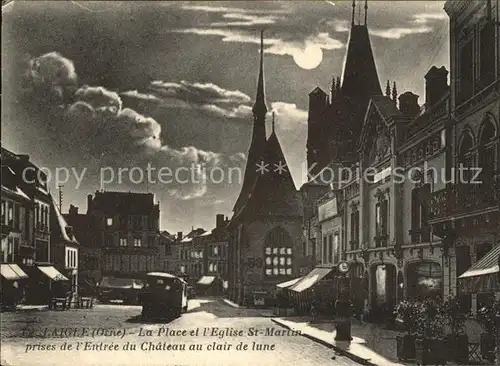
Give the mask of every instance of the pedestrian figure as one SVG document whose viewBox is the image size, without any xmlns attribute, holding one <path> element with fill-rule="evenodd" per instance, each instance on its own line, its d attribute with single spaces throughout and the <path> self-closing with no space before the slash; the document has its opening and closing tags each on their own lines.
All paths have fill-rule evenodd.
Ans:
<svg viewBox="0 0 500 366">
<path fill-rule="evenodd" d="M 365 324 L 365 323 L 367 320 L 369 314 L 368 301 L 366 298 L 364 301 L 364 304 L 361 315 L 361 324 Z"/>
</svg>

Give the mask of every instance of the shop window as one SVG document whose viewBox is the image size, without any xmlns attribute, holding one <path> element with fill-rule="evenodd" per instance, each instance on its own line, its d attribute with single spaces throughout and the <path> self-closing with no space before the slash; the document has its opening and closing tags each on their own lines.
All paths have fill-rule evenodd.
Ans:
<svg viewBox="0 0 500 366">
<path fill-rule="evenodd" d="M 442 272 L 440 264 L 432 262 L 417 262 L 409 265 L 407 271 L 407 289 L 409 297 L 422 300 L 432 298 L 442 298 Z"/>
</svg>

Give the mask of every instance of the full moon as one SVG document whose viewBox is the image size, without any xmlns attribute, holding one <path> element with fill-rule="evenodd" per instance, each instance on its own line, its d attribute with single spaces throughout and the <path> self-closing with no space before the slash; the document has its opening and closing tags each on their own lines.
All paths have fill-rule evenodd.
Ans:
<svg viewBox="0 0 500 366">
<path fill-rule="evenodd" d="M 308 70 L 316 68 L 321 62 L 323 57 L 323 53 L 320 47 L 312 45 L 308 45 L 304 51 L 298 51 L 292 56 L 297 65 L 302 68 Z"/>
</svg>

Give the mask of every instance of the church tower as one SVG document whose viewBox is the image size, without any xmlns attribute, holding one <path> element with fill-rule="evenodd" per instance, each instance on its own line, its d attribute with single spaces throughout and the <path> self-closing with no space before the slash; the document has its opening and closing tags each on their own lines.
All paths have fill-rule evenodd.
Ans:
<svg viewBox="0 0 500 366">
<path fill-rule="evenodd" d="M 367 4 L 365 0 L 365 16 L 363 25 L 358 17 L 357 25 L 355 20 L 356 6 L 357 1 L 353 0 L 352 20 L 343 73 L 342 82 L 337 81 L 335 91 L 332 95 L 329 107 L 325 114 L 325 105 L 321 102 L 326 95 L 318 86 L 310 95 L 308 126 L 307 152 L 308 160 L 308 169 L 314 174 L 319 173 L 324 167 L 333 162 L 340 162 L 349 161 L 356 153 L 357 144 L 362 130 L 364 116 L 370 97 L 382 94 L 368 31 L 367 20 Z"/>
<path fill-rule="evenodd" d="M 266 135 L 265 126 L 267 110 L 265 99 L 263 60 L 264 48 L 263 35 L 263 31 L 261 31 L 260 58 L 260 66 L 257 85 L 257 90 L 255 102 L 252 110 L 253 116 L 253 132 L 248 152 L 248 156 L 242 188 L 239 196 L 233 208 L 234 214 L 237 214 L 244 205 L 249 195 L 257 177 L 257 164 L 261 161 L 264 154 L 266 143 Z"/>
</svg>

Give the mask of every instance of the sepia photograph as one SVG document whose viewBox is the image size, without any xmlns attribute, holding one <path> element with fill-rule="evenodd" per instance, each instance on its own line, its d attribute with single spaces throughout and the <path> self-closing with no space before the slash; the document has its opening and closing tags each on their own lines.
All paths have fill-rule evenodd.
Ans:
<svg viewBox="0 0 500 366">
<path fill-rule="evenodd" d="M 85 1 L 2 0 L 0 366 L 133 365 L 147 366 L 332 365 L 347 366 L 500 365 L 500 0 L 411 0 Z"/>
</svg>

